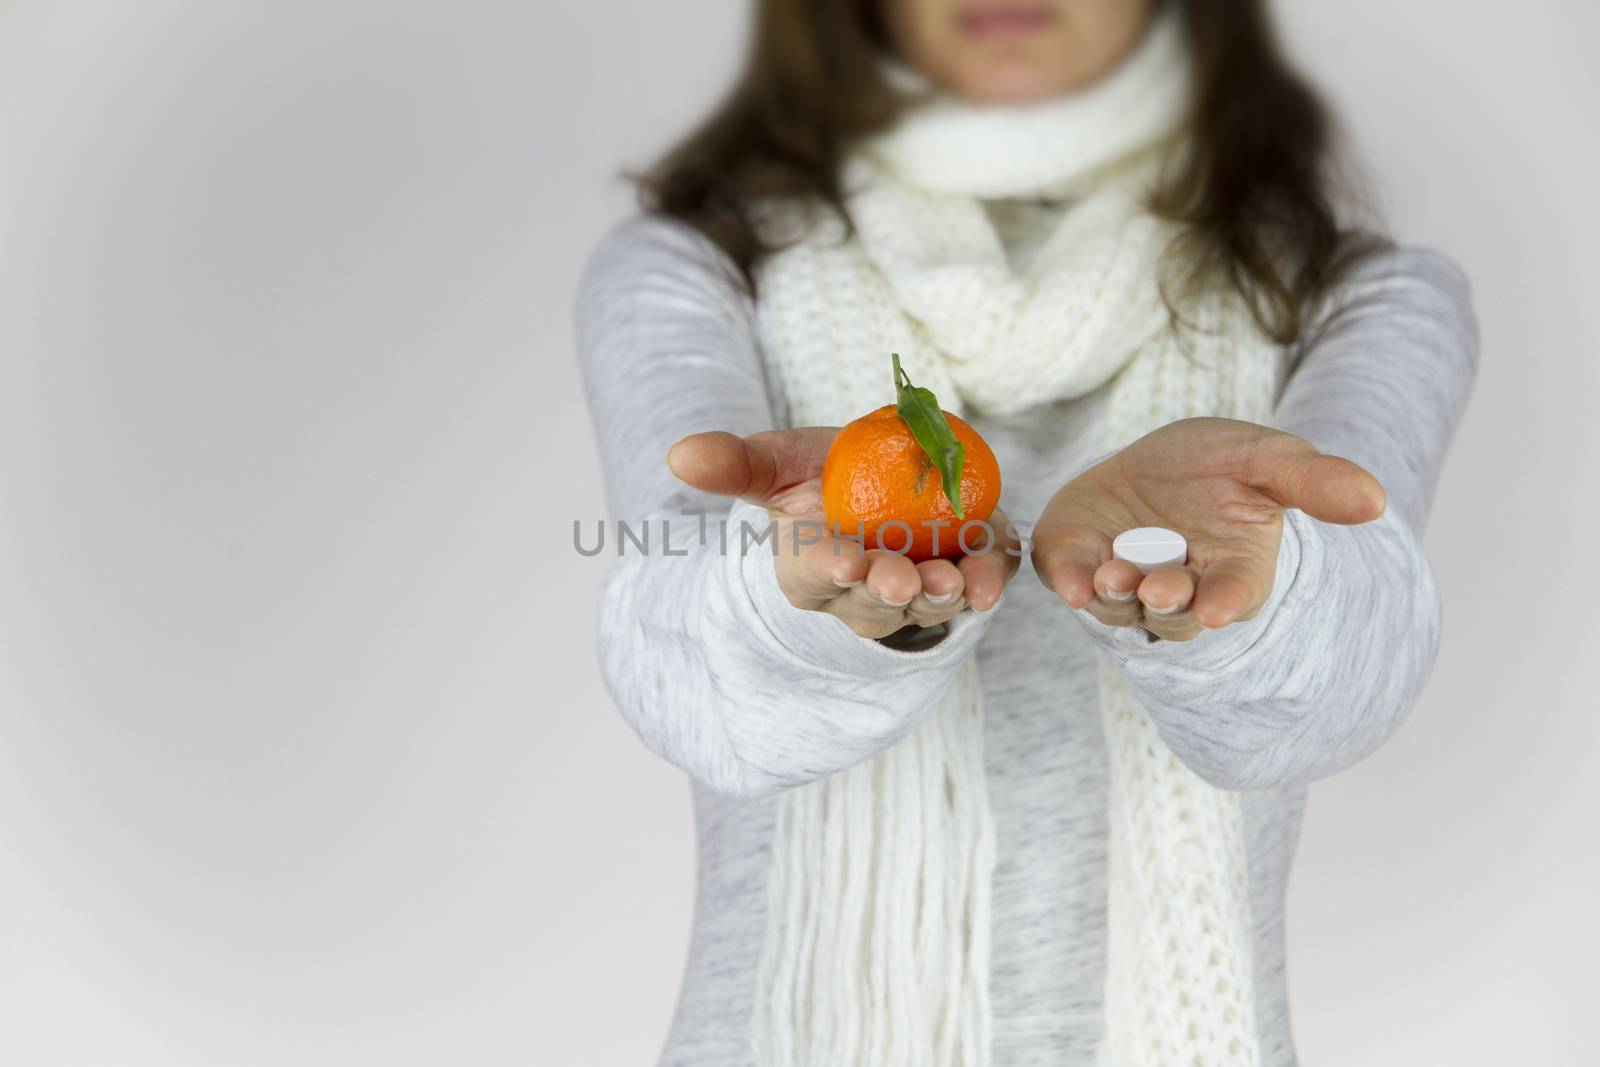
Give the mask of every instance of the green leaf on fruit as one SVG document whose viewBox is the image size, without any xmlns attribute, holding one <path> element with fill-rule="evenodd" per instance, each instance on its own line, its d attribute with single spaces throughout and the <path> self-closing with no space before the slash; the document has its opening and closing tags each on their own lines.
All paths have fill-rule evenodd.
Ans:
<svg viewBox="0 0 1600 1067">
<path fill-rule="evenodd" d="M 965 454 L 964 445 L 958 440 L 935 395 L 931 390 L 913 385 L 901 366 L 898 354 L 893 353 L 892 360 L 897 396 L 897 413 L 907 424 L 916 440 L 934 466 L 940 473 L 943 490 L 957 519 L 964 518 L 960 490 Z"/>
</svg>

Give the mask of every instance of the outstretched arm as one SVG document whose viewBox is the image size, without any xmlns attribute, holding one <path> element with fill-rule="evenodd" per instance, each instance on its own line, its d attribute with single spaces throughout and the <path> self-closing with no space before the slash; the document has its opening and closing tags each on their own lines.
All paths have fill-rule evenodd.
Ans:
<svg viewBox="0 0 1600 1067">
<path fill-rule="evenodd" d="M 780 526 L 781 543 L 751 543 L 815 473 L 828 442 L 824 430 L 771 432 L 786 421 L 774 409 L 756 345 L 750 305 L 729 262 L 703 237 L 672 221 L 641 217 L 615 230 L 592 256 L 576 301 L 579 355 L 599 444 L 612 516 L 653 535 L 649 555 L 630 548 L 615 562 L 603 589 L 599 636 L 602 673 L 623 715 L 648 746 L 711 789 L 754 797 L 801 784 L 866 759 L 904 736 L 921 720 L 973 649 L 987 617 L 967 610 L 951 617 L 943 639 L 921 651 L 905 651 L 861 635 L 844 620 L 895 629 L 901 620 L 941 621 L 952 602 L 928 603 L 935 581 L 964 581 L 949 564 L 925 589 L 918 571 L 901 558 L 885 568 L 808 547 L 781 584 L 773 552 L 792 553 L 788 526 Z M 815 609 L 832 604 L 818 589 L 837 582 L 846 602 L 835 611 L 801 609 L 795 601 L 816 593 Z M 998 600 L 1001 585 L 981 576 L 960 594 Z"/>
<path fill-rule="evenodd" d="M 1441 602 L 1421 541 L 1444 458 L 1470 395 L 1478 360 L 1477 330 L 1466 279 L 1453 263 L 1432 251 L 1394 250 L 1368 261 L 1341 289 L 1338 314 L 1299 358 L 1270 428 L 1235 422 L 1224 430 L 1253 429 L 1257 441 L 1228 477 L 1229 499 L 1259 506 L 1261 522 L 1246 535 L 1278 542 L 1263 566 L 1171 569 L 1144 577 L 1122 564 L 1106 564 L 1072 522 L 1088 494 L 1132 479 L 1138 499 L 1151 497 L 1149 470 L 1166 471 L 1147 438 L 1092 467 L 1058 494 L 1035 533 L 1035 565 L 1104 648 L 1120 663 L 1168 744 L 1196 773 L 1225 788 L 1248 789 L 1300 784 L 1349 766 L 1382 745 L 1404 719 L 1431 671 L 1440 640 Z M 1201 482 L 1184 470 L 1176 484 L 1192 495 Z M 1189 448 L 1188 454 L 1217 455 L 1226 449 Z M 1150 434 L 1173 438 L 1183 423 Z M 1164 620 L 1151 606 L 1180 608 Z M 1153 640 L 1165 625 L 1176 640 Z"/>
</svg>

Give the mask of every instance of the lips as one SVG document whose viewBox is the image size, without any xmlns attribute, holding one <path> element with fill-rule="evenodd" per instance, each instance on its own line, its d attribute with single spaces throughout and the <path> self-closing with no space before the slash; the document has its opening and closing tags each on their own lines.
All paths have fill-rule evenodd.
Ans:
<svg viewBox="0 0 1600 1067">
<path fill-rule="evenodd" d="M 1055 20 L 1055 13 L 1049 8 L 1035 4 L 995 3 L 973 7 L 961 12 L 958 17 L 958 24 L 963 32 L 974 38 L 988 40 L 1018 37 L 1038 32 L 1050 26 Z"/>
</svg>

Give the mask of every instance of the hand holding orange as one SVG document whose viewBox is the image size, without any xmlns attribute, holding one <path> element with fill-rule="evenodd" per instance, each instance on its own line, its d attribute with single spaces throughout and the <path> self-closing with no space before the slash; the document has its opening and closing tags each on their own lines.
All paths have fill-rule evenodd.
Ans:
<svg viewBox="0 0 1600 1067">
<path fill-rule="evenodd" d="M 931 393 L 912 387 L 896 367 L 900 405 L 871 413 L 845 428 L 801 427 L 740 436 L 716 431 L 691 434 L 669 450 L 668 465 L 687 484 L 708 493 L 740 498 L 763 508 L 776 527 L 775 572 L 779 589 L 793 607 L 835 615 L 862 637 L 889 638 L 915 648 L 919 637 L 970 607 L 979 612 L 992 609 L 1017 570 L 1022 549 L 997 502 L 1000 490 L 998 467 L 988 446 L 963 422 L 941 411 Z M 874 546 L 870 531 L 877 530 L 889 546 L 919 554 L 914 557 Z M 834 505 L 824 507 L 824 481 L 834 495 Z M 960 540 L 963 522 L 967 523 L 965 555 Z M 833 522 L 850 538 L 834 537 Z M 985 527 L 973 529 L 973 520 L 988 520 Z M 915 541 L 919 530 L 927 536 L 924 545 Z"/>
</svg>

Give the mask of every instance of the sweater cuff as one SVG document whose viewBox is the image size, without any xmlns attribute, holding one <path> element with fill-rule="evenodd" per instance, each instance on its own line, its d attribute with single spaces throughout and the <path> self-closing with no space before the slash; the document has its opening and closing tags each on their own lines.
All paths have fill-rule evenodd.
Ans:
<svg viewBox="0 0 1600 1067">
<path fill-rule="evenodd" d="M 772 551 L 765 545 L 753 545 L 748 552 L 739 552 L 737 542 L 729 546 L 737 572 L 734 585 L 745 595 L 736 598 L 752 630 L 763 642 L 819 671 L 865 679 L 880 679 L 887 673 L 952 666 L 966 657 L 977 644 L 1000 603 L 980 614 L 968 608 L 945 624 L 942 640 L 915 650 L 898 649 L 855 633 L 843 620 L 827 612 L 799 609 L 789 602 L 778 584 Z M 737 530 L 741 519 L 756 525 L 768 522 L 765 510 L 742 502 L 735 505 L 730 516 L 730 527 Z"/>
<path fill-rule="evenodd" d="M 1111 626 L 1098 619 L 1086 608 L 1074 611 L 1096 642 L 1122 664 L 1136 661 L 1143 668 L 1211 673 L 1221 671 L 1249 653 L 1268 633 L 1285 605 L 1297 601 L 1303 593 L 1304 575 L 1311 573 L 1308 564 L 1318 558 L 1316 522 L 1297 508 L 1284 511 L 1283 532 L 1272 591 L 1256 617 L 1214 630 L 1206 630 L 1187 642 L 1162 640 L 1140 626 Z"/>
</svg>

